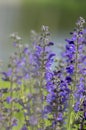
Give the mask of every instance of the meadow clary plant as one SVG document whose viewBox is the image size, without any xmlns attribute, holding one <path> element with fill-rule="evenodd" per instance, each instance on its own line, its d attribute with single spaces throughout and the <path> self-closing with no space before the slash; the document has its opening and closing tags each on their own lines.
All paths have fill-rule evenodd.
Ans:
<svg viewBox="0 0 86 130">
<path fill-rule="evenodd" d="M 44 104 L 46 104 L 46 93 L 47 95 L 46 85 L 48 81 L 51 77 L 52 72 L 51 67 L 52 63 L 53 65 L 55 53 L 54 54 L 51 50 L 51 46 L 55 45 L 54 44 L 54 43 L 49 41 L 50 37 L 50 33 L 48 27 L 49 26 L 42 26 L 42 30 L 40 36 L 39 34 L 38 40 L 34 41 L 34 45 L 35 47 L 34 51 L 32 55 L 33 61 L 31 61 L 33 66 L 33 76 L 35 80 L 34 88 L 35 90 L 36 96 L 34 100 L 35 100 L 34 103 L 35 101 L 34 105 L 35 109 L 34 113 L 35 113 L 34 115 L 36 116 L 38 120 L 38 125 L 37 123 L 39 129 L 44 130 L 46 128 L 45 121 L 46 120 L 45 117 L 44 110 L 45 112 L 45 107 L 48 107 Z M 35 104 L 36 102 L 36 106 Z"/>
<path fill-rule="evenodd" d="M 65 40 L 67 41 L 66 50 L 64 54 L 66 61 L 66 72 L 68 76 L 71 80 L 72 81 L 69 87 L 71 91 L 69 103 L 69 108 L 68 106 L 69 112 L 68 117 L 68 130 L 75 129 L 82 130 L 86 129 L 85 126 L 85 110 L 86 108 L 85 103 L 86 97 L 85 93 L 86 79 L 85 80 L 86 76 L 86 28 L 85 30 L 84 25 L 85 21 L 81 16 L 76 24 L 76 28 L 75 28 L 73 33 L 71 33 L 73 38 Z M 75 112 L 74 114 L 73 112 L 73 107 Z M 72 118 L 74 118 L 74 122 L 73 120 Z"/>
<path fill-rule="evenodd" d="M 82 130 L 86 129 L 86 29 L 84 29 L 84 25 L 85 21 L 84 19 L 80 17 L 80 20 L 76 23 L 77 27 L 75 33 L 76 33 L 76 37 L 75 37 L 76 39 L 74 40 L 76 47 L 76 59 L 75 70 L 76 76 L 75 74 L 76 83 L 75 81 L 76 87 L 75 92 L 74 97 L 75 95 L 75 100 L 74 109 L 78 116 L 75 120 L 75 123 L 76 121 L 78 125 L 78 129 L 80 130 L 84 129 Z"/>
<path fill-rule="evenodd" d="M 21 38 L 16 34 L 15 33 L 11 35 L 11 37 L 14 41 L 13 44 L 15 48 L 16 46 L 17 50 L 14 54 L 12 54 L 9 61 L 8 70 L 7 72 L 2 72 L 2 78 L 5 82 L 6 80 L 8 84 L 8 86 L 5 90 L 7 89 L 7 94 L 6 94 L 2 97 L 6 98 L 4 99 L 4 103 L 5 101 L 6 103 L 5 107 L 7 107 L 6 110 L 7 110 L 6 113 L 7 119 L 8 117 L 6 129 L 10 129 L 9 130 L 13 128 L 13 127 L 18 125 L 17 117 L 15 115 L 20 112 L 20 114 L 23 113 L 23 109 L 25 108 L 26 101 L 24 101 L 23 102 L 23 98 L 25 98 L 24 100 L 26 100 L 25 95 L 26 91 L 26 87 L 25 85 L 27 81 L 30 77 L 29 71 L 30 72 L 28 65 L 29 67 L 29 51 L 28 46 L 24 46 L 21 42 Z M 24 91 L 25 89 L 25 92 L 22 91 Z M 27 93 L 26 96 L 27 98 Z M 23 116 L 22 117 L 23 119 Z"/>
</svg>

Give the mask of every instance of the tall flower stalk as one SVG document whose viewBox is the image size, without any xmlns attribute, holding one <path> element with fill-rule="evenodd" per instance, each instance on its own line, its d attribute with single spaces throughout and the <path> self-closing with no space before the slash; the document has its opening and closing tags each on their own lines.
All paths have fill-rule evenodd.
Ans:
<svg viewBox="0 0 86 130">
<path fill-rule="evenodd" d="M 86 108 L 85 104 L 86 100 L 86 93 L 85 95 L 86 87 L 86 62 L 85 64 L 86 60 L 86 32 L 83 25 L 85 22 L 85 20 L 84 19 L 80 17 L 80 20 L 76 23 L 77 25 L 77 31 L 76 29 L 77 37 L 77 56 L 76 54 L 77 58 L 77 66 L 76 71 L 77 69 L 76 82 L 76 87 L 75 94 L 76 102 L 74 108 L 74 109 L 77 113 L 78 117 L 79 115 L 78 120 L 78 126 L 79 124 L 78 128 L 79 127 L 78 129 L 80 130 L 84 129 L 83 130 L 85 129 L 85 121 L 86 123 L 85 118 L 86 120 L 85 116 L 85 112 Z"/>
<path fill-rule="evenodd" d="M 10 84 L 8 89 L 9 97 L 7 94 L 5 98 L 6 98 L 5 101 L 8 107 L 8 103 L 9 105 L 8 109 L 7 107 L 8 113 L 8 125 L 6 129 L 8 130 L 9 128 L 9 130 L 13 128 L 13 127 L 18 125 L 18 122 L 15 115 L 17 115 L 15 114 L 19 112 L 22 113 L 25 111 L 22 111 L 22 107 L 24 110 L 24 106 L 26 102 L 24 101 L 23 100 L 23 96 L 25 101 L 27 97 L 27 95 L 25 98 L 26 89 L 25 82 L 26 84 L 27 79 L 31 78 L 30 77 L 29 72 L 30 71 L 28 67 L 29 63 L 29 57 L 26 57 L 29 55 L 29 51 L 28 47 L 23 46 L 21 43 L 21 38 L 16 34 L 12 34 L 11 36 L 14 40 L 13 44 L 17 49 L 18 47 L 18 51 L 17 51 L 13 54 L 12 55 L 10 58 L 9 64 L 8 67 L 8 71 L 6 72 L 2 72 L 3 77 L 1 78 L 5 81 L 8 81 L 9 85 Z M 25 92 L 22 91 L 24 91 L 25 89 Z M 19 105 L 19 109 L 18 107 Z M 21 110 L 22 112 L 20 112 Z"/>
<path fill-rule="evenodd" d="M 52 42 L 49 42 L 50 33 L 47 26 L 42 26 L 42 30 L 41 34 L 38 38 L 37 42 L 35 42 L 35 50 L 33 54 L 33 62 L 32 62 L 34 67 L 33 71 L 33 75 L 35 78 L 35 92 L 37 92 L 37 100 L 35 100 L 36 104 L 35 108 L 40 110 L 38 113 L 37 112 L 34 113 L 37 113 L 36 117 L 37 116 L 38 117 L 39 127 L 40 128 L 44 130 L 46 128 L 45 123 L 44 114 L 44 110 L 46 102 L 45 98 L 46 99 L 47 90 L 46 92 L 46 84 L 49 77 L 49 75 L 51 71 L 51 66 L 54 60 L 53 61 L 53 57 L 56 55 L 50 51 L 50 46 L 54 45 L 53 44 Z M 38 93 L 37 91 L 38 89 Z M 37 107 L 38 105 L 38 108 Z"/>
<path fill-rule="evenodd" d="M 68 43 L 66 46 L 66 50 L 65 54 L 66 60 L 66 73 L 71 77 L 72 81 L 70 85 L 69 86 L 71 90 L 69 106 L 69 113 L 68 117 L 69 115 L 68 121 L 69 119 L 68 124 L 68 129 L 71 130 L 72 128 L 72 123 L 70 123 L 71 119 L 71 115 L 73 112 L 73 105 L 74 107 L 75 113 L 77 110 L 77 115 L 81 113 L 79 110 L 81 102 L 80 100 L 84 100 L 84 95 L 82 94 L 85 90 L 85 85 L 84 81 L 86 80 L 84 80 L 85 74 L 85 62 L 86 52 L 85 50 L 86 46 L 85 41 L 86 43 L 85 34 L 86 34 L 85 31 L 83 24 L 85 23 L 85 21 L 81 16 L 80 18 L 76 24 L 77 26 L 72 34 L 72 37 L 69 41 L 68 39 L 66 40 Z M 79 126 L 80 128 L 80 123 Z M 84 128 L 83 126 L 83 128 L 83 130 Z M 80 130 L 82 129 L 81 127 L 81 129 Z"/>
</svg>

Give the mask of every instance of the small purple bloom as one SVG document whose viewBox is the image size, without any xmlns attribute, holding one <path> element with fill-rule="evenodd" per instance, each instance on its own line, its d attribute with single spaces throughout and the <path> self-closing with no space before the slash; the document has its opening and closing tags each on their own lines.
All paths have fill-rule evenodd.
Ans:
<svg viewBox="0 0 86 130">
<path fill-rule="evenodd" d="M 25 124 L 21 129 L 22 130 L 28 130 L 28 129 Z"/>
<path fill-rule="evenodd" d="M 12 126 L 17 126 L 18 124 L 18 120 L 16 118 L 12 118 Z"/>
<path fill-rule="evenodd" d="M 11 103 L 12 99 L 11 97 L 7 97 L 6 99 L 7 103 Z"/>
<path fill-rule="evenodd" d="M 53 46 L 55 44 L 53 42 L 49 42 L 48 45 L 49 46 Z"/>
<path fill-rule="evenodd" d="M 80 106 L 80 102 L 78 101 L 74 106 L 75 113 L 76 112 L 77 112 L 81 109 L 79 108 Z"/>
<path fill-rule="evenodd" d="M 53 75 L 54 74 L 50 72 L 46 72 L 45 77 L 47 81 L 48 79 L 48 81 L 52 79 Z"/>
<path fill-rule="evenodd" d="M 67 44 L 66 47 L 67 50 L 71 52 L 75 52 L 75 45 L 73 44 Z"/>
<path fill-rule="evenodd" d="M 26 55 L 29 54 L 29 50 L 26 46 L 23 51 L 25 55 L 26 53 Z"/>
<path fill-rule="evenodd" d="M 43 113 L 46 114 L 50 113 L 52 111 L 52 107 L 49 105 L 48 105 L 44 107 L 44 109 Z"/>
<path fill-rule="evenodd" d="M 74 66 L 72 65 L 71 65 L 67 67 L 66 68 L 67 73 L 72 74 L 73 74 L 74 70 Z"/>
<path fill-rule="evenodd" d="M 38 121 L 36 117 L 32 115 L 29 120 L 30 125 L 33 125 L 34 126 L 38 124 Z"/>
<path fill-rule="evenodd" d="M 57 119 L 57 121 L 62 121 L 63 120 L 63 116 L 62 113 L 59 113 Z"/>
<path fill-rule="evenodd" d="M 67 83 L 70 83 L 72 80 L 70 76 L 67 76 L 66 79 Z"/>
</svg>

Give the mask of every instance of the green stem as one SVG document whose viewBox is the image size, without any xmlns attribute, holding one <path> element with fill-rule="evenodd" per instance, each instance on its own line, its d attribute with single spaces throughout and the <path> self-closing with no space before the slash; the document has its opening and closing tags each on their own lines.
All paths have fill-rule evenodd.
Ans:
<svg viewBox="0 0 86 130">
<path fill-rule="evenodd" d="M 13 106 L 13 101 L 11 101 L 10 112 L 10 120 L 9 125 L 11 128 L 12 124 L 12 122 L 11 124 L 12 120 L 12 116 Z M 12 88 L 13 90 L 13 82 L 11 77 L 10 88 L 10 92 L 11 90 L 10 95 L 11 99 L 13 95 Z"/>
</svg>

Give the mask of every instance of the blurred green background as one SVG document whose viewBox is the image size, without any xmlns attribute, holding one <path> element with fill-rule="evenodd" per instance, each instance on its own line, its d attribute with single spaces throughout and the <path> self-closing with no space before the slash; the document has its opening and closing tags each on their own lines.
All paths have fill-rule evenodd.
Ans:
<svg viewBox="0 0 86 130">
<path fill-rule="evenodd" d="M 38 33 L 40 30 L 41 25 L 48 25 L 52 33 L 51 35 L 52 39 L 55 43 L 55 47 L 53 48 L 57 53 L 59 57 L 60 53 L 60 52 L 57 46 L 59 44 L 64 44 L 67 37 L 70 37 L 69 32 L 73 31 L 74 27 L 75 27 L 75 23 L 79 17 L 80 16 L 81 16 L 86 19 L 86 0 L 10 0 L 4 1 L 6 0 L 0 0 L 0 59 L 2 59 L 4 64 L 3 68 L 6 68 L 7 65 L 5 64 L 8 62 L 8 58 L 10 55 L 14 50 L 11 43 L 12 42 L 9 37 L 10 34 L 14 32 L 18 32 L 20 36 L 24 37 L 23 38 L 23 42 L 28 43 L 29 43 L 30 39 L 30 31 L 32 30 L 36 30 Z"/>
</svg>

